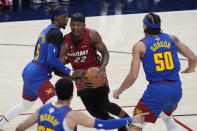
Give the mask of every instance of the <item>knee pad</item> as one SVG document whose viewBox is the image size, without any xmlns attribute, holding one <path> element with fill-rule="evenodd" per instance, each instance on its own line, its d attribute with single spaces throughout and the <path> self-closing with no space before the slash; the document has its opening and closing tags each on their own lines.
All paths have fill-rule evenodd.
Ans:
<svg viewBox="0 0 197 131">
<path fill-rule="evenodd" d="M 170 119 L 171 116 L 166 115 L 163 111 L 162 111 L 159 116 L 160 116 L 162 120 L 166 120 Z"/>
<path fill-rule="evenodd" d="M 165 123 L 167 130 L 168 131 L 179 131 L 178 125 L 176 123 L 172 117 L 173 116 L 169 116 L 167 115 L 163 112 L 161 112 L 160 116 L 164 123 Z"/>
</svg>

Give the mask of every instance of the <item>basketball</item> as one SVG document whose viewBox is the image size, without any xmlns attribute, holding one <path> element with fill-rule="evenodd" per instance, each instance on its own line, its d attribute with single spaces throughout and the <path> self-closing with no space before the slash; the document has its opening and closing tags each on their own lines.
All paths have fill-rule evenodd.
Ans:
<svg viewBox="0 0 197 131">
<path fill-rule="evenodd" d="M 99 75 L 97 77 L 95 76 L 96 74 L 99 70 L 99 68 L 97 67 L 90 67 L 87 71 L 86 69 L 87 80 L 88 82 L 92 82 L 93 84 L 93 88 L 98 88 L 96 87 L 102 86 L 105 79 L 105 72 L 103 71 L 101 71 Z"/>
</svg>

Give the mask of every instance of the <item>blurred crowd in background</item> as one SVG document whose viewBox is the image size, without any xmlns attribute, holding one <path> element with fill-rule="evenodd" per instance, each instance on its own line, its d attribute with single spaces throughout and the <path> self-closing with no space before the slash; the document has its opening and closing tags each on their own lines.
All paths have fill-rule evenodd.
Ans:
<svg viewBox="0 0 197 131">
<path fill-rule="evenodd" d="M 48 19 L 48 12 L 50 8 L 56 5 L 61 5 L 65 6 L 68 10 L 69 16 L 74 13 L 76 12 L 80 12 L 84 14 L 86 16 L 100 16 L 111 15 L 130 14 L 135 13 L 154 12 L 171 11 L 188 10 L 192 10 L 197 9 L 197 0 L 0 0 L 0 22 L 13 21 L 29 20 Z"/>
</svg>

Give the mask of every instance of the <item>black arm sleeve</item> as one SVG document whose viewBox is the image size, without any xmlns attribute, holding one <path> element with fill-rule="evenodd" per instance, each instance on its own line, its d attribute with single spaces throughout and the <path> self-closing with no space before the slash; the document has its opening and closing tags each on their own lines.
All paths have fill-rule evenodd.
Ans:
<svg viewBox="0 0 197 131">
<path fill-rule="evenodd" d="M 57 46 L 59 48 L 63 41 L 63 33 L 59 30 L 61 29 L 55 28 L 52 29 L 48 32 L 46 37 L 47 37 L 48 44 L 52 44 Z"/>
</svg>

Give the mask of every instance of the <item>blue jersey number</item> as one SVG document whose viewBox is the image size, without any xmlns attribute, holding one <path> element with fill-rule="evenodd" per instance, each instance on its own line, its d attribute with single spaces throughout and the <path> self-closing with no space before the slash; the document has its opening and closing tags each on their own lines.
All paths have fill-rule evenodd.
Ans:
<svg viewBox="0 0 197 131">
<path fill-rule="evenodd" d="M 167 69 L 167 70 L 171 70 L 174 69 L 174 63 L 172 57 L 172 55 L 170 51 L 167 51 L 163 53 L 158 53 L 154 54 L 154 58 L 156 66 L 156 71 L 163 71 Z"/>
<path fill-rule="evenodd" d="M 38 44 L 37 47 L 36 51 L 36 55 L 34 59 L 37 60 L 38 60 L 39 56 L 40 51 L 39 53 L 40 49 L 40 44 Z"/>
</svg>

